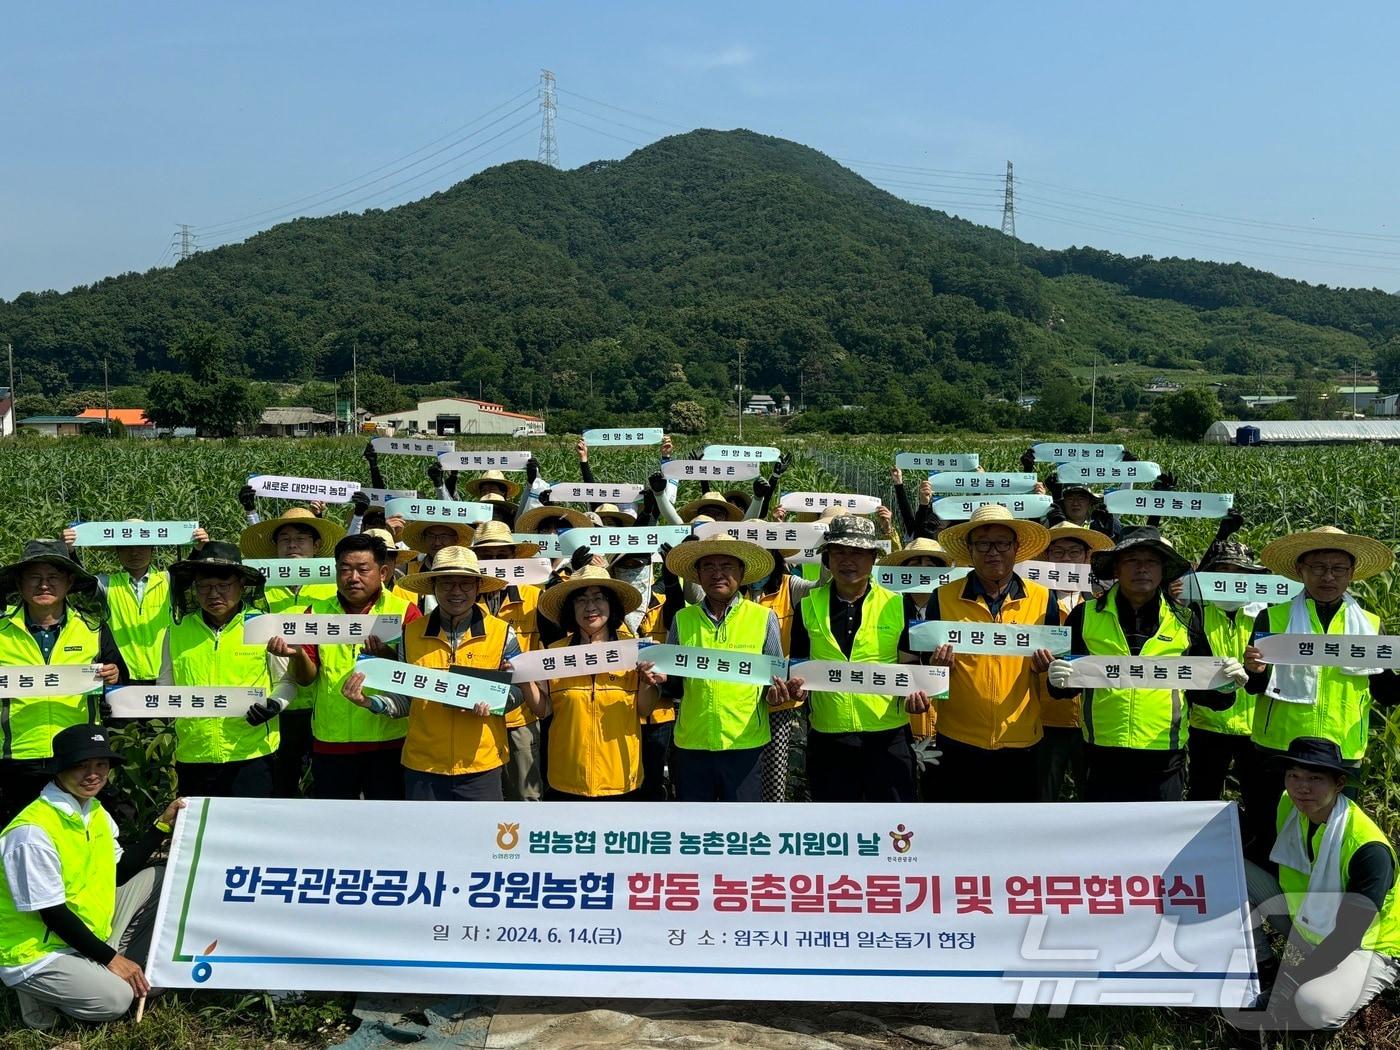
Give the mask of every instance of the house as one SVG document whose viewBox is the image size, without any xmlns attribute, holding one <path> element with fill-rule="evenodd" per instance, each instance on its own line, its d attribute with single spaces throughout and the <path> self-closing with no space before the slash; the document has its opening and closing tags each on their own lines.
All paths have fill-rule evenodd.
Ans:
<svg viewBox="0 0 1400 1050">
<path fill-rule="evenodd" d="M 265 409 L 255 430 L 256 435 L 262 437 L 305 437 L 319 435 L 334 435 L 339 425 L 335 416 L 318 412 L 306 406 L 280 406 Z"/>
<path fill-rule="evenodd" d="M 19 421 L 19 426 L 32 430 L 44 436 L 53 437 L 77 436 L 92 428 L 100 426 L 102 420 L 71 416 L 48 415 L 28 417 Z"/>
<path fill-rule="evenodd" d="M 5 388 L 0 388 L 0 438 L 12 436 L 15 434 L 15 420 L 14 403 L 9 390 L 6 386 Z"/>
<path fill-rule="evenodd" d="M 545 434 L 545 422 L 541 417 L 505 410 L 501 405 L 480 400 L 460 397 L 445 397 L 420 401 L 415 408 L 370 416 L 369 421 L 389 433 L 398 435 L 420 433 L 448 436 L 460 434 L 498 434 L 518 436 L 535 436 Z"/>
<path fill-rule="evenodd" d="M 78 418 L 100 422 L 106 419 L 121 423 L 128 437 L 156 437 L 156 427 L 146 416 L 143 408 L 118 408 L 88 407 L 78 414 Z"/>
<path fill-rule="evenodd" d="M 1389 394 L 1387 395 L 1378 395 L 1372 398 L 1369 409 L 1369 415 L 1375 417 L 1392 417 L 1400 415 L 1400 411 L 1396 411 L 1400 401 L 1400 394 Z"/>
</svg>

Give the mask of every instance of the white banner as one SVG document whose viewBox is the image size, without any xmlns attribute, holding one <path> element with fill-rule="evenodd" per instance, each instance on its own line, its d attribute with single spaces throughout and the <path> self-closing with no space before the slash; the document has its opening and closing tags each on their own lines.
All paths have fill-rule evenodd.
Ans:
<svg viewBox="0 0 1400 1050">
<path fill-rule="evenodd" d="M 809 550 L 819 545 L 825 536 L 828 526 L 827 522 L 791 523 L 777 523 L 754 520 L 746 520 L 741 522 L 705 522 L 695 527 L 695 535 L 702 540 L 722 536 L 728 536 L 749 542 L 768 550 Z"/>
<path fill-rule="evenodd" d="M 827 661 L 792 661 L 789 672 L 792 678 L 802 678 L 806 690 L 838 692 L 905 697 L 914 692 L 926 692 L 930 697 L 943 696 L 948 692 L 948 668 L 908 664 L 854 663 L 843 661 Z"/>
<path fill-rule="evenodd" d="M 554 485 L 548 492 L 552 503 L 567 503 L 574 502 L 590 504 L 612 503 L 620 505 L 633 503 L 640 498 L 643 486 L 634 484 L 586 484 L 567 483 Z"/>
<path fill-rule="evenodd" d="M 505 581 L 510 584 L 540 585 L 546 582 L 551 572 L 551 560 L 545 557 L 518 559 L 479 559 L 479 566 L 482 573 Z"/>
<path fill-rule="evenodd" d="M 440 453 L 437 458 L 444 471 L 483 471 L 487 470 L 510 471 L 525 471 L 527 462 L 532 454 L 527 451 L 456 451 Z"/>
<path fill-rule="evenodd" d="M 622 552 L 645 554 L 652 554 L 663 544 L 675 545 L 685 540 L 691 533 L 691 527 L 687 525 L 676 526 L 663 525 L 659 526 L 607 528 L 572 528 L 563 534 L 560 547 L 562 556 L 567 556 L 585 545 L 596 554 L 610 554 Z"/>
<path fill-rule="evenodd" d="M 1002 494 L 1024 494 L 1032 491 L 1039 480 L 1036 474 L 1016 472 L 1012 473 L 960 472 L 945 471 L 933 474 L 930 479 L 933 493 L 963 493 L 968 492 Z"/>
<path fill-rule="evenodd" d="M 100 664 L 68 665 L 0 666 L 0 696 L 12 699 L 26 699 L 84 694 L 102 688 Z"/>
<path fill-rule="evenodd" d="M 158 521 L 137 523 L 110 521 L 79 522 L 72 526 L 76 534 L 75 547 L 155 546 L 176 545 L 187 545 L 193 542 L 193 533 L 198 527 L 198 521 Z"/>
<path fill-rule="evenodd" d="M 1065 463 L 1085 461 L 1116 462 L 1122 459 L 1124 448 L 1120 444 L 1040 442 L 1032 446 L 1037 462 Z"/>
<path fill-rule="evenodd" d="M 1124 803 L 1026 807 L 970 804 L 793 804 L 582 803 L 563 805 L 194 798 L 176 823 L 146 975 L 158 987 L 486 995 L 716 1000 L 1016 1003 L 1214 1008 L 1247 1006 L 1258 992 L 1238 829 L 1233 803 Z"/>
<path fill-rule="evenodd" d="M 929 592 L 947 583 L 964 578 L 972 571 L 970 567 L 942 567 L 884 566 L 877 565 L 874 570 L 874 579 L 877 585 L 898 593 L 920 593 Z"/>
<path fill-rule="evenodd" d="M 733 460 L 759 462 L 776 462 L 781 459 L 781 452 L 777 447 L 757 446 L 727 445 L 712 444 L 705 447 L 702 452 L 702 458 L 706 460 Z"/>
<path fill-rule="evenodd" d="M 1072 674 L 1068 686 L 1076 688 L 1134 688 L 1188 690 L 1214 690 L 1229 681 L 1222 672 L 1223 658 L 1211 657 L 1191 657 L 1147 658 L 1128 656 L 1078 656 L 1070 659 Z"/>
<path fill-rule="evenodd" d="M 1114 463 L 1083 461 L 1063 464 L 1057 468 L 1058 478 L 1062 484 L 1109 483 L 1142 483 L 1155 481 L 1161 475 L 1161 467 L 1155 463 L 1144 461 L 1121 461 Z"/>
<path fill-rule="evenodd" d="M 335 558 L 309 558 L 275 559 L 245 559 L 242 565 L 254 569 L 263 575 L 269 586 L 299 586 L 303 584 L 333 582 L 338 578 Z"/>
<path fill-rule="evenodd" d="M 555 558 L 564 556 L 562 544 L 564 537 L 554 534 L 540 534 L 512 533 L 512 540 L 517 543 L 529 543 L 537 545 L 540 549 L 540 554 Z"/>
<path fill-rule="evenodd" d="M 787 679 L 788 661 L 784 658 L 724 649 L 708 649 L 669 644 L 652 644 L 643 647 L 638 657 L 639 661 L 653 663 L 655 673 L 680 677 L 754 685 L 770 685 L 773 677 Z"/>
<path fill-rule="evenodd" d="M 1266 664 L 1336 667 L 1379 667 L 1391 669 L 1400 668 L 1400 636 L 1339 634 L 1335 635 L 1297 634 L 1279 634 L 1261 635 L 1256 642 Z"/>
<path fill-rule="evenodd" d="M 1281 576 L 1263 573 L 1198 573 L 1183 576 L 1183 600 L 1193 601 L 1200 600 L 1211 602 L 1280 604 L 1291 599 L 1304 590 L 1301 583 Z"/>
<path fill-rule="evenodd" d="M 1216 493 L 1118 489 L 1105 494 L 1104 503 L 1109 512 L 1116 515 L 1138 515 L 1201 518 L 1223 518 L 1233 505 L 1233 494 Z"/>
<path fill-rule="evenodd" d="M 983 623 L 940 620 L 929 620 L 910 625 L 909 642 L 914 651 L 932 652 L 944 644 L 951 645 L 956 655 L 998 655 L 1028 657 L 1045 648 L 1058 655 L 1070 652 L 1071 629 L 1063 626 Z"/>
<path fill-rule="evenodd" d="M 249 478 L 248 484 L 253 487 L 255 494 L 268 498 L 303 501 L 316 501 L 333 504 L 350 503 L 354 495 L 361 487 L 359 483 L 335 480 L 273 475 L 257 475 Z"/>
<path fill-rule="evenodd" d="M 738 483 L 758 477 L 760 473 L 759 461 L 746 462 L 695 460 L 670 460 L 662 465 L 662 472 L 666 478 L 679 481 L 690 480 L 700 480 Z"/>
<path fill-rule="evenodd" d="M 980 455 L 975 453 L 965 454 L 946 454 L 902 452 L 896 454 L 895 465 L 902 470 L 937 471 L 974 471 L 980 466 Z"/>
<path fill-rule="evenodd" d="M 276 636 L 291 644 L 314 644 L 319 645 L 360 644 L 372 637 L 382 642 L 391 642 L 402 635 L 402 616 L 398 614 L 370 614 L 364 615 L 342 614 L 263 614 L 246 619 L 244 627 L 244 642 L 251 644 L 264 643 Z"/>
<path fill-rule="evenodd" d="M 391 501 L 395 499 L 412 498 L 417 496 L 417 489 L 390 489 L 362 487 L 359 491 L 368 497 L 372 505 L 383 508 Z"/>
<path fill-rule="evenodd" d="M 781 495 L 780 504 L 786 511 L 814 513 L 819 514 L 830 507 L 837 507 L 857 515 L 874 513 L 882 504 L 878 497 L 859 494 L 827 493 L 819 492 L 794 492 Z"/>
<path fill-rule="evenodd" d="M 409 455 L 435 458 L 445 452 L 451 452 L 455 446 L 451 440 L 424 440 L 405 438 L 378 437 L 371 440 L 371 445 L 375 451 L 382 454 Z"/>
<path fill-rule="evenodd" d="M 230 687 L 179 687 L 136 685 L 110 690 L 104 697 L 115 718 L 151 718 L 244 717 L 251 705 L 264 702 L 266 691 L 260 688 Z"/>
<path fill-rule="evenodd" d="M 1015 564 L 1015 571 L 1025 580 L 1035 582 L 1051 590 L 1066 592 L 1087 592 L 1092 590 L 1093 577 L 1089 563 L 1062 563 L 1034 560 Z"/>
<path fill-rule="evenodd" d="M 385 507 L 386 517 L 401 517 L 408 521 L 437 521 L 472 525 L 491 520 L 494 514 L 491 503 L 420 499 L 416 498 L 392 499 Z"/>
<path fill-rule="evenodd" d="M 984 494 L 973 497 L 944 497 L 933 502 L 932 511 L 942 519 L 956 521 L 970 519 L 977 508 L 989 504 L 1001 505 L 1009 509 L 1015 518 L 1034 519 L 1043 517 L 1051 510 L 1052 498 L 1048 495 L 1039 494 L 1007 495 Z"/>
<path fill-rule="evenodd" d="M 638 639 L 622 639 L 615 641 L 543 649 L 522 653 L 511 661 L 513 669 L 511 679 L 514 683 L 531 682 L 631 670 L 635 668 L 638 661 Z"/>
<path fill-rule="evenodd" d="M 591 447 L 640 445 L 645 446 L 661 444 L 664 439 L 664 431 L 660 428 L 599 428 L 584 431 L 582 438 Z"/>
<path fill-rule="evenodd" d="M 468 673 L 428 668 L 383 658 L 357 660 L 355 670 L 365 675 L 363 688 L 370 691 L 395 693 L 456 707 L 469 709 L 485 702 L 495 714 L 503 714 L 509 703 L 510 684 L 503 671 L 500 678 L 481 677 L 482 672 Z"/>
</svg>

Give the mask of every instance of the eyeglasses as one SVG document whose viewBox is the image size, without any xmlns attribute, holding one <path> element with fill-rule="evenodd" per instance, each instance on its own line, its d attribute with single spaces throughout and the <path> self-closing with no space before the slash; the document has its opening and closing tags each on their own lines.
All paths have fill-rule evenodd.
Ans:
<svg viewBox="0 0 1400 1050">
<path fill-rule="evenodd" d="M 997 540 L 980 540 L 971 542 L 970 547 L 978 553 L 986 554 L 994 551 L 998 553 L 1009 553 L 1015 545 L 1015 541 Z"/>
<path fill-rule="evenodd" d="M 1053 546 L 1046 549 L 1045 554 L 1048 560 L 1059 562 L 1070 561 L 1082 558 L 1087 549 L 1081 544 L 1070 544 L 1066 546 Z"/>
<path fill-rule="evenodd" d="M 440 579 L 437 583 L 438 587 L 445 591 L 467 591 L 475 589 L 479 586 L 478 580 Z"/>
<path fill-rule="evenodd" d="M 231 593 L 242 585 L 241 581 L 236 580 L 206 580 L 197 582 L 193 588 L 196 594 L 201 597 L 209 597 L 215 594 L 226 594 Z"/>
<path fill-rule="evenodd" d="M 574 600 L 576 605 L 583 606 L 592 606 L 605 607 L 609 604 L 606 594 L 592 595 L 587 595 L 581 594 L 576 596 Z"/>
<path fill-rule="evenodd" d="M 1321 564 L 1313 562 L 1299 562 L 1298 566 L 1300 570 L 1312 576 L 1323 578 L 1344 578 L 1350 576 L 1354 570 L 1350 564 L 1341 565 L 1337 564 Z"/>
</svg>

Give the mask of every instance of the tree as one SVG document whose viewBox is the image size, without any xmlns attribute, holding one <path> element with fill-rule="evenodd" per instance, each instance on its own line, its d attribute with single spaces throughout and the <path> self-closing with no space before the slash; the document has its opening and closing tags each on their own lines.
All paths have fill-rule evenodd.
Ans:
<svg viewBox="0 0 1400 1050">
<path fill-rule="evenodd" d="M 149 385 L 150 403 L 146 415 L 157 427 L 173 429 L 179 427 L 193 428 L 201 435 L 227 437 L 256 425 L 261 416 L 266 400 L 264 393 L 251 383 L 231 377 L 220 379 L 211 384 L 199 383 L 187 376 L 161 372 L 152 378 Z"/>
<path fill-rule="evenodd" d="M 1400 392 L 1400 337 L 1392 337 L 1376 351 L 1376 367 L 1381 394 Z"/>
<path fill-rule="evenodd" d="M 1152 406 L 1150 414 L 1150 425 L 1154 434 L 1164 437 L 1177 437 L 1185 440 L 1198 441 L 1203 438 L 1207 429 L 1222 417 L 1221 407 L 1214 391 L 1204 386 L 1194 386 L 1181 389 L 1159 399 Z"/>
<path fill-rule="evenodd" d="M 670 432 L 693 435 L 703 433 L 707 428 L 707 419 L 704 407 L 694 400 L 683 400 L 671 404 L 667 417 L 667 427 Z"/>
</svg>

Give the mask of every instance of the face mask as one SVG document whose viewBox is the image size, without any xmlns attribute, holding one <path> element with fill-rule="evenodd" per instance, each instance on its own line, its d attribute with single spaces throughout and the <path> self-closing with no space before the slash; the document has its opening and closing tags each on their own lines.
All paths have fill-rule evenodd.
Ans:
<svg viewBox="0 0 1400 1050">
<path fill-rule="evenodd" d="M 644 564 L 636 568 L 620 569 L 614 570 L 612 574 L 615 579 L 628 584 L 640 590 L 650 586 L 652 581 L 652 567 L 648 564 Z"/>
<path fill-rule="evenodd" d="M 772 577 L 771 573 L 756 581 L 749 585 L 750 589 L 755 592 L 762 592 Z"/>
<path fill-rule="evenodd" d="M 1236 612 L 1244 608 L 1247 602 L 1223 602 L 1217 601 L 1210 603 L 1226 612 Z"/>
</svg>

